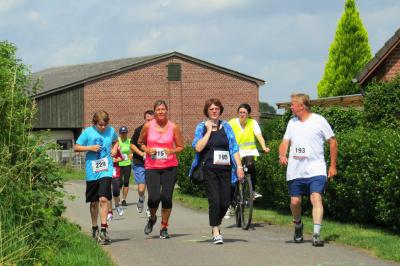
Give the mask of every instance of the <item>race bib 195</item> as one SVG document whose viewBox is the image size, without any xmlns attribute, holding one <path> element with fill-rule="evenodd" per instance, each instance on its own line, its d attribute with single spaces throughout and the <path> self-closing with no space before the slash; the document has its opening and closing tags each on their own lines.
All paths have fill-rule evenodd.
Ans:
<svg viewBox="0 0 400 266">
<path fill-rule="evenodd" d="M 230 158 L 229 151 L 214 151 L 214 159 L 213 163 L 217 165 L 230 165 Z"/>
<path fill-rule="evenodd" d="M 108 161 L 107 157 L 104 158 L 92 161 L 92 169 L 93 173 L 97 173 L 107 171 L 108 169 Z"/>
</svg>

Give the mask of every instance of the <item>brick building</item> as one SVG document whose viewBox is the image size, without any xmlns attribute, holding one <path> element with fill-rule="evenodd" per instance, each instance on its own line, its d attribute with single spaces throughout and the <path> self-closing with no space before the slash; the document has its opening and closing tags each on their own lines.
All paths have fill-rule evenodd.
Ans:
<svg viewBox="0 0 400 266">
<path fill-rule="evenodd" d="M 192 138 L 196 124 L 204 118 L 202 111 L 205 100 L 212 97 L 220 98 L 225 108 L 223 119 L 229 119 L 235 116 L 237 107 L 241 102 L 248 102 L 254 110 L 253 117 L 259 119 L 259 87 L 265 83 L 263 80 L 177 52 L 87 64 L 58 67 L 47 69 L 34 73 L 34 77 L 41 80 L 43 89 L 35 95 L 38 107 L 38 118 L 35 124 L 35 129 L 51 129 L 55 139 L 66 148 L 70 147 L 83 128 L 90 126 L 93 113 L 99 110 L 106 110 L 111 116 L 111 125 L 117 129 L 122 125 L 128 126 L 131 135 L 134 128 L 143 123 L 143 112 L 152 108 L 155 101 L 159 99 L 165 99 L 169 106 L 169 116 L 171 120 L 181 125 L 185 141 L 189 142 Z M 61 133 L 64 139 L 59 139 Z"/>
<path fill-rule="evenodd" d="M 356 79 L 359 84 L 363 87 L 376 78 L 376 81 L 387 81 L 391 79 L 396 75 L 400 74 L 400 28 L 396 32 L 385 44 L 375 55 L 373 59 L 369 62 L 367 64 L 361 72 L 357 75 Z"/>
</svg>

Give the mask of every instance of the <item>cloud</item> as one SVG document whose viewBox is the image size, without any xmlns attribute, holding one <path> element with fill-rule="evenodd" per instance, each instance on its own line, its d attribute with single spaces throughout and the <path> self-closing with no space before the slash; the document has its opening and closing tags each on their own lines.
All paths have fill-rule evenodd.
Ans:
<svg viewBox="0 0 400 266">
<path fill-rule="evenodd" d="M 99 39 L 92 37 L 81 39 L 76 39 L 72 42 L 52 47 L 50 52 L 47 58 L 47 65 L 56 66 L 74 64 L 79 64 L 88 61 L 88 60 L 93 61 L 97 61 L 95 58 L 96 52 L 96 48 L 98 44 Z"/>
<path fill-rule="evenodd" d="M 243 0 L 180 0 L 179 3 L 183 8 L 189 11 L 197 11 L 195 12 L 204 11 L 212 11 L 235 7 L 239 6 L 247 2 Z"/>
<path fill-rule="evenodd" d="M 24 1 L 22 0 L 0 0 L 0 13 L 6 12 L 10 11 L 16 7 L 20 6 Z"/>
<path fill-rule="evenodd" d="M 40 13 L 34 10 L 32 10 L 27 13 L 26 17 L 29 21 L 38 23 L 46 26 L 47 22 L 40 14 Z"/>
</svg>

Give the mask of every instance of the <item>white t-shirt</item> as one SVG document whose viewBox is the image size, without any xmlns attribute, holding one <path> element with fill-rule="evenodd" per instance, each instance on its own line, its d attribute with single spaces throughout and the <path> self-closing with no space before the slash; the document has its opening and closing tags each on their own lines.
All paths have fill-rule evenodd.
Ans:
<svg viewBox="0 0 400 266">
<path fill-rule="evenodd" d="M 285 140 L 290 140 L 290 148 L 287 172 L 287 181 L 288 181 L 298 178 L 307 178 L 320 175 L 327 176 L 326 165 L 324 157 L 324 142 L 334 136 L 334 134 L 331 127 L 324 117 L 313 113 L 306 121 L 302 122 L 297 118 L 292 118 L 289 122 L 284 137 Z"/>
<path fill-rule="evenodd" d="M 255 119 L 251 119 L 253 120 L 253 129 L 254 135 L 258 135 L 262 133 L 260 127 L 258 123 Z M 234 121 L 239 125 L 242 130 L 243 132 L 244 130 L 244 129 L 241 125 L 239 119 L 240 118 L 235 118 Z"/>
</svg>

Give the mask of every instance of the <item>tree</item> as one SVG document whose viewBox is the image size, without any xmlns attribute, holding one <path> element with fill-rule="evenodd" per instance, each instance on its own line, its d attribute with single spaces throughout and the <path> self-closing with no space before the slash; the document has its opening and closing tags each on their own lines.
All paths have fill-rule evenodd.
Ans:
<svg viewBox="0 0 400 266">
<path fill-rule="evenodd" d="M 344 12 L 338 24 L 334 39 L 329 50 L 329 57 L 325 67 L 324 75 L 318 86 L 318 97 L 324 97 L 355 94 L 360 92 L 359 86 L 352 81 L 357 73 L 361 70 L 372 57 L 370 47 L 368 41 L 368 35 L 363 25 L 356 7 L 355 0 L 346 0 Z"/>
<path fill-rule="evenodd" d="M 276 114 L 276 109 L 272 106 L 267 103 L 268 102 L 259 102 L 259 109 L 261 113 L 267 113 Z"/>
</svg>

